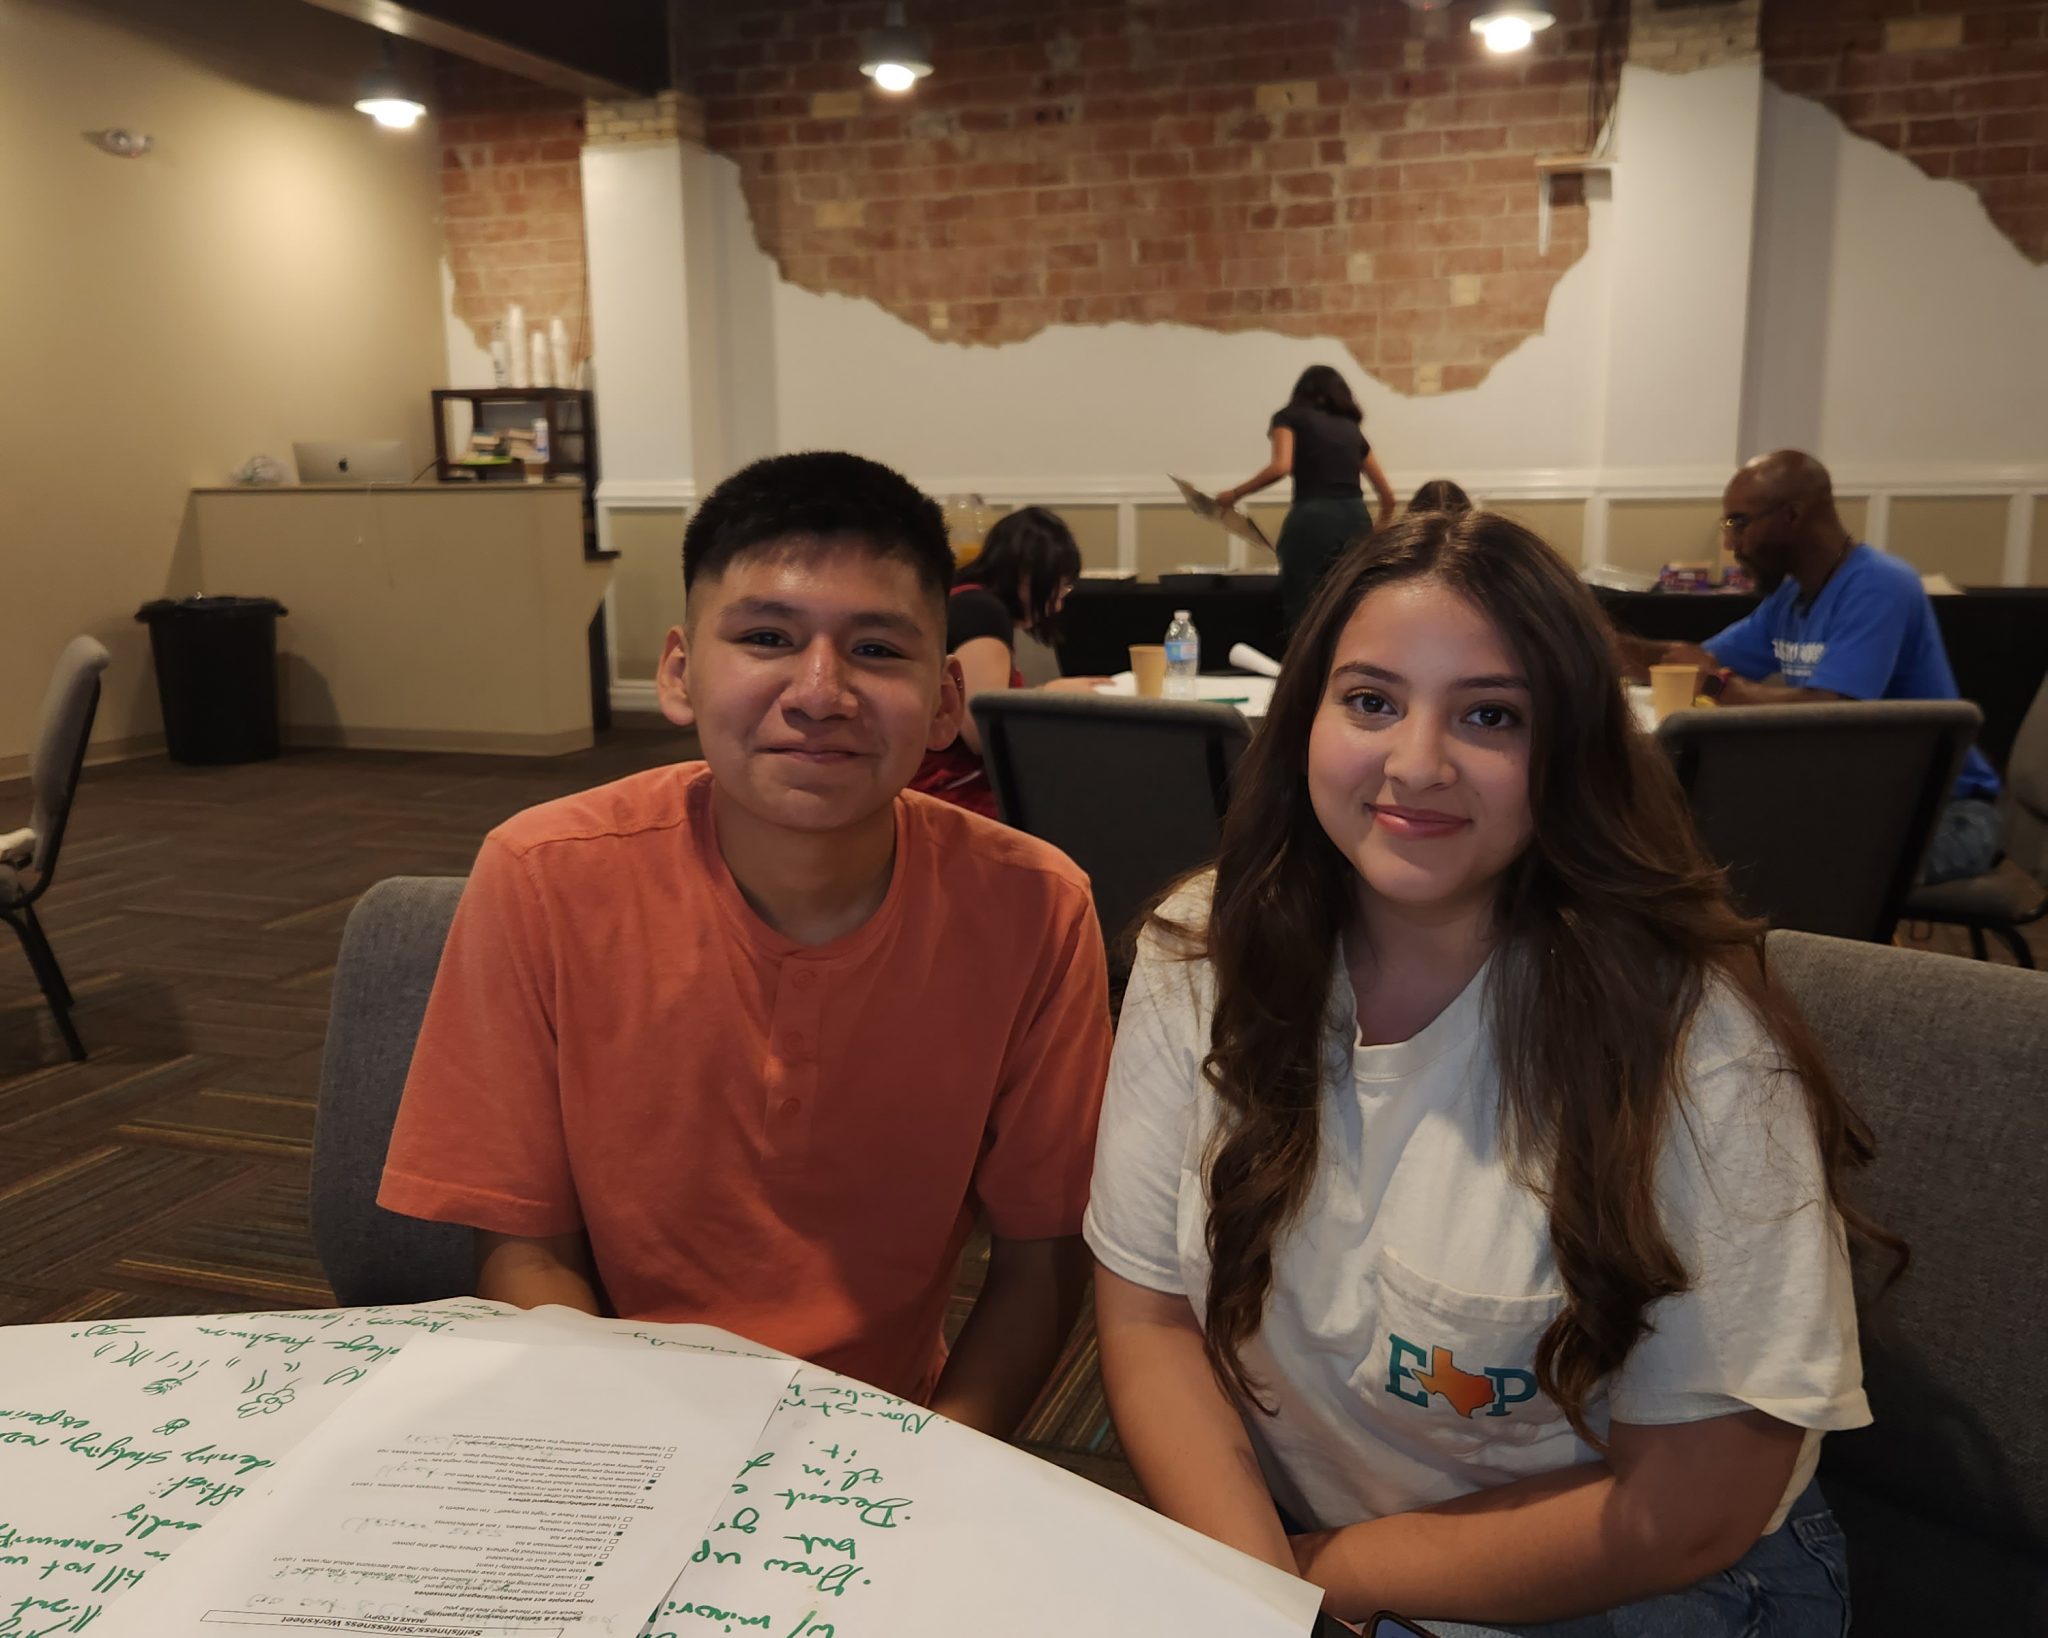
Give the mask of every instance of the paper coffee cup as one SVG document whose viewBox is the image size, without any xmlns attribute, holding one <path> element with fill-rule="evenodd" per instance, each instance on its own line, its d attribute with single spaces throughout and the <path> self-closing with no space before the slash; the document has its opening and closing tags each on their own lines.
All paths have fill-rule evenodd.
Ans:
<svg viewBox="0 0 2048 1638">
<path fill-rule="evenodd" d="M 1699 668 L 1696 664 L 1659 664 L 1649 667 L 1653 713 L 1659 722 L 1673 712 L 1691 707 L 1698 688 Z"/>
<path fill-rule="evenodd" d="M 1166 650 L 1164 645 L 1132 645 L 1129 650 L 1130 660 L 1137 696 L 1149 698 L 1163 697 L 1166 666 Z"/>
</svg>

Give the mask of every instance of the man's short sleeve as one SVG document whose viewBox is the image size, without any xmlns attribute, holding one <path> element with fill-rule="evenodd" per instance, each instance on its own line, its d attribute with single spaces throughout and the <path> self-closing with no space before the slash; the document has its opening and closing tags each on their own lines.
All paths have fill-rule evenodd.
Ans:
<svg viewBox="0 0 2048 1638">
<path fill-rule="evenodd" d="M 1111 1044 L 1105 946 L 1091 901 L 1079 884 L 1063 884 L 1046 938 L 1049 952 L 1044 979 L 1035 988 L 1035 1005 L 1013 1036 L 974 1180 L 975 1193 L 995 1237 L 1017 1240 L 1046 1239 L 1078 1234 L 1087 1200 L 1088 1180 Z"/>
<path fill-rule="evenodd" d="M 1867 571 L 1842 586 L 1824 632 L 1824 651 L 1801 685 L 1838 694 L 1852 700 L 1877 700 L 1887 697 L 1910 633 L 1921 617 L 1926 595 L 1913 576 Z"/>
<path fill-rule="evenodd" d="M 450 930 L 409 1071 L 377 1202 L 396 1213 L 529 1238 L 573 1232 L 582 1226 L 562 1130 L 556 1050 L 554 968 L 546 911 L 523 856 L 494 834 L 483 845 Z"/>
<path fill-rule="evenodd" d="M 1749 681 L 1762 680 L 1778 670 L 1778 662 L 1770 634 L 1771 619 L 1776 607 L 1776 598 L 1769 598 L 1748 614 L 1707 639 L 1702 646 L 1722 665 Z"/>
</svg>

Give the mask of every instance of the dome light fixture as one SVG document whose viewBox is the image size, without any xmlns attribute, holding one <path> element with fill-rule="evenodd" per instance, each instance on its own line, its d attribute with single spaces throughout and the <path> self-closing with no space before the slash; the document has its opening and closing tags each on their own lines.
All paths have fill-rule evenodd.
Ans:
<svg viewBox="0 0 2048 1638">
<path fill-rule="evenodd" d="M 886 12 L 884 25 L 868 34 L 863 42 L 861 72 L 873 80 L 881 91 L 897 94 L 908 91 L 921 79 L 933 71 L 929 47 L 924 33 L 906 26 L 901 0 L 891 0 Z"/>
<path fill-rule="evenodd" d="M 1537 33 L 1552 26 L 1556 19 L 1548 9 L 1540 6 L 1501 6 L 1492 8 L 1472 20 L 1471 31 L 1481 37 L 1488 51 L 1497 54 L 1506 54 L 1525 49 Z"/>
<path fill-rule="evenodd" d="M 426 105 L 416 97 L 398 72 L 391 43 L 387 38 L 384 44 L 382 65 L 364 76 L 353 108 L 373 118 L 380 126 L 395 129 L 410 129 L 427 113 Z"/>
</svg>

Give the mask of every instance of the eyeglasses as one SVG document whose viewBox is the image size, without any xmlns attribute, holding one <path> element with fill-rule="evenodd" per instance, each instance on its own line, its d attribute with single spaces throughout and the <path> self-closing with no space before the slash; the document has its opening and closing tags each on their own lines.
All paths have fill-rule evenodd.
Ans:
<svg viewBox="0 0 2048 1638">
<path fill-rule="evenodd" d="M 1741 533 L 1758 521 L 1790 505 L 1792 501 L 1781 501 L 1754 513 L 1727 513 L 1720 518 L 1719 527 L 1725 533 Z"/>
</svg>

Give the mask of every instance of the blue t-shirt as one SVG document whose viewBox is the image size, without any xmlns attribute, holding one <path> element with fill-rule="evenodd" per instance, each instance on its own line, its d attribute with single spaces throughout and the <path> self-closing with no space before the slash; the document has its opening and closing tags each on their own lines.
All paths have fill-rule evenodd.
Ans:
<svg viewBox="0 0 2048 1638">
<path fill-rule="evenodd" d="M 1709 639 L 1703 646 L 1723 665 L 1750 681 L 1781 673 L 1786 684 L 1829 691 L 1854 700 L 1959 698 L 1930 600 L 1910 564 L 1857 543 L 1808 608 L 1798 605 L 1802 587 L 1789 576 L 1756 610 Z M 1987 759 L 1973 746 L 1967 751 L 1955 788 L 1956 796 L 1990 798 L 1999 793 L 1999 780 Z"/>
</svg>

